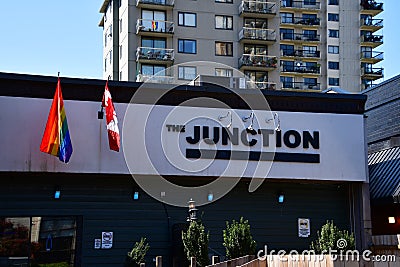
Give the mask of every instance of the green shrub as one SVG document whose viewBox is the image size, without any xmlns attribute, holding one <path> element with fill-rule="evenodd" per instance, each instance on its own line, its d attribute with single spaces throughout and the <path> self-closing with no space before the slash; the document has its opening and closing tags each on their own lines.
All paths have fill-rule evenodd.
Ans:
<svg viewBox="0 0 400 267">
<path fill-rule="evenodd" d="M 131 251 L 127 253 L 127 261 L 126 265 L 127 267 L 131 267 L 138 266 L 139 264 L 144 262 L 144 259 L 146 254 L 150 247 L 145 238 L 142 237 L 140 241 L 135 243 L 135 244 Z"/>
<path fill-rule="evenodd" d="M 191 257 L 196 257 L 196 261 L 197 265 L 201 266 L 205 266 L 209 264 L 208 252 L 209 232 L 207 234 L 205 231 L 204 225 L 200 222 L 195 221 L 191 221 L 189 227 L 187 231 L 182 231 L 182 237 L 184 248 L 185 253 L 189 261 Z"/>
<path fill-rule="evenodd" d="M 343 250 L 351 250 L 355 249 L 355 241 L 353 233 L 350 234 L 347 230 L 341 230 L 332 222 L 327 221 L 325 225 L 322 226 L 320 231 L 317 232 L 318 239 L 312 242 L 310 248 L 317 253 L 321 253 L 323 250 L 326 253 L 333 249 L 338 251 Z M 338 239 L 342 239 L 339 245 L 338 244 Z"/>
<path fill-rule="evenodd" d="M 247 255 L 254 255 L 256 248 L 256 243 L 253 239 L 251 233 L 250 226 L 248 220 L 244 220 L 242 216 L 239 222 L 237 222 L 234 219 L 230 225 L 227 221 L 226 224 L 226 230 L 223 230 L 223 244 L 226 249 L 226 256 L 230 259 L 236 258 Z"/>
</svg>

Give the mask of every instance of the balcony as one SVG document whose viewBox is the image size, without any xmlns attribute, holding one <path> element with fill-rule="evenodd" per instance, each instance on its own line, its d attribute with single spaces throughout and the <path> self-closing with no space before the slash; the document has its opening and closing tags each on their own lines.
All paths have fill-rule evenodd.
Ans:
<svg viewBox="0 0 400 267">
<path fill-rule="evenodd" d="M 136 78 L 136 82 L 145 82 L 152 83 L 169 84 L 173 84 L 175 79 L 174 78 L 173 76 L 169 76 L 151 75 L 146 75 L 138 74 Z"/>
<path fill-rule="evenodd" d="M 286 18 L 282 21 L 281 22 L 282 25 L 290 25 L 303 27 L 304 26 L 310 27 L 317 26 L 317 28 L 320 24 L 320 19 L 318 18 L 314 19 L 298 17 L 293 17 L 295 18 Z"/>
<path fill-rule="evenodd" d="M 321 90 L 320 83 L 312 84 L 301 82 L 283 82 L 282 85 L 282 89 L 285 90 L 305 90 L 309 91 L 310 90 L 315 91 L 319 91 Z"/>
<path fill-rule="evenodd" d="M 143 47 L 138 47 L 136 53 L 136 61 L 138 62 L 145 63 L 149 63 L 168 64 L 173 62 L 174 58 L 174 49 L 155 48 Z"/>
<path fill-rule="evenodd" d="M 174 22 L 158 20 L 154 20 L 138 19 L 136 25 L 136 34 L 146 36 L 155 36 L 162 37 L 162 36 L 166 37 L 171 36 L 174 32 Z"/>
<path fill-rule="evenodd" d="M 301 11 L 305 10 L 308 12 L 313 11 L 318 12 L 320 9 L 320 2 L 313 1 L 311 0 L 297 1 L 285 0 L 281 0 L 281 11 L 285 11 L 283 12 L 290 11 Z"/>
<path fill-rule="evenodd" d="M 290 65 L 281 65 L 281 72 L 284 73 L 306 74 L 315 74 L 319 75 L 320 71 L 320 67 L 316 65 L 317 66 L 307 66 L 305 65 L 300 63 L 300 64 L 296 66 Z"/>
<path fill-rule="evenodd" d="M 239 40 L 242 41 L 246 41 L 246 43 L 251 43 L 258 44 L 256 43 L 263 44 L 272 44 L 277 41 L 276 40 L 276 34 L 275 30 L 269 29 L 255 28 L 243 27 L 241 31 L 239 33 Z"/>
<path fill-rule="evenodd" d="M 276 90 L 277 88 L 276 83 L 264 81 L 253 81 L 251 80 L 246 82 L 247 84 L 246 88 L 262 89 L 271 90 Z"/>
<path fill-rule="evenodd" d="M 370 31 L 374 32 L 383 28 L 383 19 L 361 19 L 360 24 L 361 31 L 362 30 Z"/>
<path fill-rule="evenodd" d="M 136 0 L 136 6 L 139 8 L 144 8 L 160 10 L 168 10 L 173 8 L 174 4 L 174 0 Z"/>
<path fill-rule="evenodd" d="M 361 38 L 361 45 L 364 46 L 370 46 L 374 48 L 382 44 L 383 44 L 383 35 L 362 35 Z"/>
<path fill-rule="evenodd" d="M 317 44 L 320 40 L 320 36 L 316 34 L 306 34 L 288 33 L 281 33 L 280 38 L 282 41 L 286 41 L 286 40 L 298 43 L 317 42 Z"/>
<path fill-rule="evenodd" d="M 362 76 L 363 79 L 374 80 L 378 79 L 383 78 L 383 68 L 363 68 L 365 67 L 361 68 Z"/>
<path fill-rule="evenodd" d="M 361 54 L 360 58 L 362 62 L 367 63 L 374 64 L 379 62 L 383 60 L 383 52 L 371 51 L 362 51 Z"/>
<path fill-rule="evenodd" d="M 284 57 L 291 58 L 312 58 L 319 59 L 320 57 L 320 51 L 299 50 L 281 50 L 281 57 L 284 58 Z"/>
<path fill-rule="evenodd" d="M 277 7 L 276 3 L 272 2 L 260 1 L 250 1 L 244 0 L 239 6 L 239 15 L 242 16 L 246 16 L 264 18 L 271 18 L 275 16 L 277 11 Z"/>
<path fill-rule="evenodd" d="M 361 4 L 360 2 L 361 8 L 361 13 L 364 14 L 368 14 L 374 16 L 382 12 L 383 10 L 383 3 L 379 3 L 374 0 L 361 0 Z"/>
<path fill-rule="evenodd" d="M 277 68 L 277 56 L 257 55 L 247 54 L 243 54 L 239 59 L 239 68 L 242 70 L 255 70 L 266 71 L 273 70 Z"/>
</svg>

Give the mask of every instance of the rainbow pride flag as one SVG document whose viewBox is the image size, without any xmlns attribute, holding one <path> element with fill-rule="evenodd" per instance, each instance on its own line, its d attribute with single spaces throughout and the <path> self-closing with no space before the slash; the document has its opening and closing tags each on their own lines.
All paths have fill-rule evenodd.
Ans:
<svg viewBox="0 0 400 267">
<path fill-rule="evenodd" d="M 58 157 L 60 161 L 67 163 L 71 156 L 73 151 L 67 122 L 66 113 L 64 107 L 62 94 L 61 89 L 60 78 L 58 78 L 56 90 L 53 100 L 45 129 L 40 147 L 40 151 L 53 155 Z"/>
<path fill-rule="evenodd" d="M 158 26 L 158 22 L 153 20 L 152 23 L 152 28 L 153 30 L 157 30 Z"/>
</svg>

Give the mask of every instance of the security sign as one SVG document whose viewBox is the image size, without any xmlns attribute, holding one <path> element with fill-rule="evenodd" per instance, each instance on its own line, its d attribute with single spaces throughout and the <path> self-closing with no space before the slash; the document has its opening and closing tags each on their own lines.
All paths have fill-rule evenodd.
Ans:
<svg viewBox="0 0 400 267">
<path fill-rule="evenodd" d="M 299 237 L 309 237 L 310 233 L 310 220 L 308 219 L 303 218 L 299 218 L 298 221 L 298 233 Z"/>
<path fill-rule="evenodd" d="M 104 249 L 108 249 L 112 248 L 113 242 L 113 232 L 102 232 L 102 237 L 101 248 Z"/>
</svg>

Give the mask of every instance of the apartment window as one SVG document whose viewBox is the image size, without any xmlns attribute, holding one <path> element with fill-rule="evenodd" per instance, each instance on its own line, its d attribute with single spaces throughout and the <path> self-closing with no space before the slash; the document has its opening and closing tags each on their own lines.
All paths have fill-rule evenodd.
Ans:
<svg viewBox="0 0 400 267">
<path fill-rule="evenodd" d="M 107 56 L 104 60 L 104 70 L 106 73 L 107 69 Z"/>
<path fill-rule="evenodd" d="M 264 55 L 267 55 L 267 46 L 263 45 L 257 45 L 245 44 L 244 47 L 244 54 Z"/>
<path fill-rule="evenodd" d="M 282 68 L 284 72 L 290 72 L 294 71 L 295 67 L 294 69 L 294 61 L 285 61 L 281 60 L 281 62 Z"/>
<path fill-rule="evenodd" d="M 328 53 L 331 54 L 339 54 L 339 46 L 329 45 L 328 48 Z"/>
<path fill-rule="evenodd" d="M 196 40 L 178 39 L 178 52 L 181 53 L 196 54 Z"/>
<path fill-rule="evenodd" d="M 111 65 L 112 61 L 112 48 L 109 52 L 109 62 Z"/>
<path fill-rule="evenodd" d="M 122 30 L 122 19 L 120 19 L 119 22 L 119 31 L 121 34 Z"/>
<path fill-rule="evenodd" d="M 119 48 L 119 57 L 121 60 L 122 56 L 122 45 L 120 45 Z"/>
<path fill-rule="evenodd" d="M 304 78 L 304 83 L 305 85 L 309 85 L 313 86 L 317 85 L 317 78 Z"/>
<path fill-rule="evenodd" d="M 141 41 L 141 45 L 142 47 L 153 48 L 166 48 L 166 39 L 162 38 L 147 38 L 143 37 Z"/>
<path fill-rule="evenodd" d="M 280 29 L 281 39 L 289 40 L 293 40 L 294 38 L 294 29 Z"/>
<path fill-rule="evenodd" d="M 215 55 L 220 56 L 233 56 L 233 43 L 231 42 L 215 42 Z"/>
<path fill-rule="evenodd" d="M 303 55 L 306 56 L 310 56 L 317 57 L 320 55 L 317 55 L 317 47 L 315 46 L 303 46 Z"/>
<path fill-rule="evenodd" d="M 248 18 L 244 19 L 244 26 L 246 27 L 255 28 L 266 29 L 267 27 L 267 20 L 265 19 L 257 19 Z"/>
<path fill-rule="evenodd" d="M 339 38 L 339 30 L 335 30 L 329 29 L 329 37 L 335 38 Z"/>
<path fill-rule="evenodd" d="M 338 70 L 339 68 L 339 62 L 331 61 L 328 62 L 328 67 L 329 69 Z"/>
<path fill-rule="evenodd" d="M 339 78 L 329 78 L 328 80 L 328 84 L 331 86 L 339 86 Z"/>
<path fill-rule="evenodd" d="M 142 10 L 142 25 L 146 31 L 150 31 L 148 30 L 159 32 L 165 32 L 166 26 L 166 22 L 165 24 L 166 18 L 166 13 L 162 11 L 144 10 Z"/>
<path fill-rule="evenodd" d="M 217 29 L 221 29 L 232 30 L 233 28 L 233 18 L 232 16 L 216 15 L 215 18 L 215 28 Z"/>
<path fill-rule="evenodd" d="M 253 71 L 245 71 L 245 76 L 246 76 L 251 80 L 254 82 L 259 83 L 263 82 L 267 82 L 268 80 L 268 76 L 267 72 Z"/>
<path fill-rule="evenodd" d="M 281 44 L 280 47 L 281 52 L 283 56 L 293 56 L 295 55 L 294 46 L 295 45 L 289 45 Z"/>
<path fill-rule="evenodd" d="M 104 35 L 104 45 L 106 48 L 107 44 L 107 38 L 108 40 L 107 34 L 108 36 L 107 31 Z"/>
<path fill-rule="evenodd" d="M 315 40 L 313 41 L 317 40 L 317 31 L 315 30 L 303 30 L 303 33 L 304 37 L 308 39 L 309 40 Z"/>
<path fill-rule="evenodd" d="M 143 64 L 141 67 L 141 74 L 145 76 L 151 76 L 155 75 L 160 76 L 165 76 L 165 73 L 166 67 L 161 65 L 151 65 Z"/>
<path fill-rule="evenodd" d="M 312 22 L 317 21 L 317 15 L 315 14 L 302 14 L 302 19 L 305 20 L 310 21 Z"/>
<path fill-rule="evenodd" d="M 196 67 L 183 66 L 179 66 L 178 69 L 178 79 L 188 80 L 192 80 L 196 78 Z"/>
<path fill-rule="evenodd" d="M 373 54 L 372 51 L 372 47 L 368 47 L 362 46 L 361 49 L 362 56 L 365 58 L 370 58 L 374 57 L 371 55 Z"/>
<path fill-rule="evenodd" d="M 339 14 L 335 13 L 328 13 L 328 21 L 339 21 Z"/>
<path fill-rule="evenodd" d="M 339 5 L 339 0 L 329 0 L 328 4 L 331 5 Z"/>
<path fill-rule="evenodd" d="M 304 0 L 304 5 L 316 5 L 316 0 Z"/>
<path fill-rule="evenodd" d="M 215 2 L 220 3 L 233 3 L 233 0 L 215 0 Z"/>
<path fill-rule="evenodd" d="M 230 77 L 234 76 L 233 75 L 233 70 L 231 69 L 219 68 L 215 68 L 215 76 Z"/>
<path fill-rule="evenodd" d="M 292 88 L 294 87 L 293 78 L 294 77 L 291 77 L 281 76 L 280 79 L 283 88 Z"/>
<path fill-rule="evenodd" d="M 180 12 L 178 12 L 178 25 L 181 26 L 192 27 L 196 27 L 196 13 Z"/>
<path fill-rule="evenodd" d="M 294 23 L 294 14 L 292 13 L 285 13 L 284 12 L 280 13 L 281 15 L 281 23 Z"/>
</svg>

